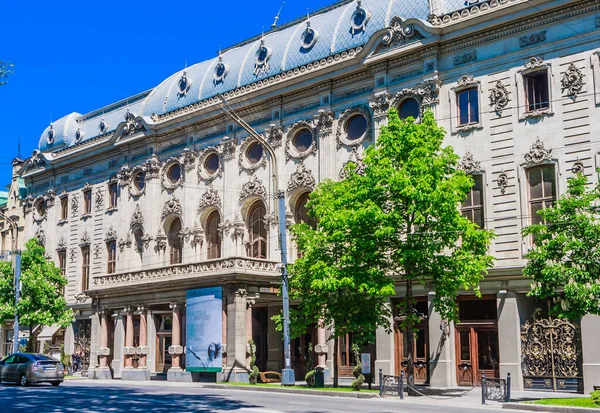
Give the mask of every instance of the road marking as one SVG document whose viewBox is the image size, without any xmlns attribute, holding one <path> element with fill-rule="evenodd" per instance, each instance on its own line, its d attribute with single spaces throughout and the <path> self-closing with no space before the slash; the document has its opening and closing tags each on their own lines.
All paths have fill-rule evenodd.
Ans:
<svg viewBox="0 0 600 413">
<path fill-rule="evenodd" d="M 288 404 L 303 405 L 310 405 L 310 403 L 300 402 L 288 402 Z"/>
</svg>

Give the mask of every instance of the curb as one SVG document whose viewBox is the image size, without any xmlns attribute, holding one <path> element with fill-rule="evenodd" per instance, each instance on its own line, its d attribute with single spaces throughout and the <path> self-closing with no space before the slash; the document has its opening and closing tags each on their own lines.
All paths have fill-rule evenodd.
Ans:
<svg viewBox="0 0 600 413">
<path fill-rule="evenodd" d="M 254 391 L 260 391 L 278 393 L 283 393 L 305 395 L 327 396 L 334 397 L 356 398 L 361 399 L 379 398 L 379 394 L 375 393 L 347 392 L 313 390 L 295 390 L 291 388 L 279 387 L 272 387 L 274 388 L 264 387 L 227 385 L 209 384 L 203 384 L 201 387 L 209 389 L 239 390 Z"/>
<path fill-rule="evenodd" d="M 593 408 L 575 407 L 563 406 L 541 405 L 534 404 L 516 403 L 504 403 L 501 408 L 506 409 L 519 410 L 526 411 L 560 413 L 585 413 L 596 412 L 600 410 Z"/>
</svg>

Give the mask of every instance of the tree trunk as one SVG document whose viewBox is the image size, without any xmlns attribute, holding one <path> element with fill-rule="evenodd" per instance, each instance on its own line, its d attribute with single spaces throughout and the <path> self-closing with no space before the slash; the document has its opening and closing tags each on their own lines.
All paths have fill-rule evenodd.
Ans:
<svg viewBox="0 0 600 413">
<path fill-rule="evenodd" d="M 34 341 L 36 337 L 34 336 L 33 331 L 33 327 L 31 324 L 29 327 L 29 338 L 27 343 L 26 350 L 27 352 L 32 353 L 34 352 Z"/>
<path fill-rule="evenodd" d="M 339 338 L 335 335 L 334 341 L 334 345 L 333 360 L 334 358 L 333 369 L 334 370 L 332 373 L 334 379 L 333 380 L 333 387 L 336 388 L 339 386 L 338 370 L 339 366 L 338 359 L 338 348 Z"/>
<path fill-rule="evenodd" d="M 406 307 L 407 315 L 405 328 L 407 333 L 406 335 L 407 339 L 405 344 L 407 348 L 407 356 L 406 379 L 407 385 L 409 386 L 408 391 L 408 395 L 414 395 L 414 349 L 414 341 L 413 318 L 414 314 L 413 305 L 413 301 L 412 280 L 408 279 L 406 286 Z"/>
</svg>

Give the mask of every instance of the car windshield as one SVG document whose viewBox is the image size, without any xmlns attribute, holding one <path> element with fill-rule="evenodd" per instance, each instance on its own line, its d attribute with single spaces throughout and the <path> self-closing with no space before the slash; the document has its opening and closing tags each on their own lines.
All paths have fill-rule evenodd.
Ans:
<svg viewBox="0 0 600 413">
<path fill-rule="evenodd" d="M 45 361 L 49 360 L 51 361 L 54 360 L 44 355 L 38 354 L 27 354 L 27 358 L 28 357 L 35 361 Z"/>
</svg>

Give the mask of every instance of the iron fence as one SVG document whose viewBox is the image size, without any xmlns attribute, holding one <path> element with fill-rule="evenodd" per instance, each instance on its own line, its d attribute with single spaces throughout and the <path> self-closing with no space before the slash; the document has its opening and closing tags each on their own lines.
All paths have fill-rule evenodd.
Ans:
<svg viewBox="0 0 600 413">
<path fill-rule="evenodd" d="M 404 399 L 404 372 L 402 371 L 400 376 L 383 375 L 382 369 L 379 369 L 379 377 L 380 393 L 380 397 L 391 396 L 395 396 Z"/>
<path fill-rule="evenodd" d="M 486 404 L 486 400 L 504 402 L 510 402 L 510 392 L 511 378 L 509 372 L 506 379 L 494 378 L 486 378 L 484 373 L 482 376 L 481 384 L 482 394 L 482 404 Z"/>
</svg>

